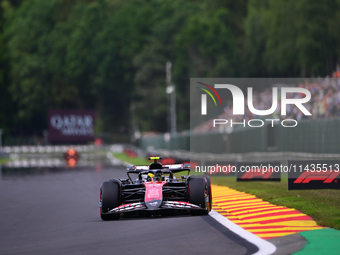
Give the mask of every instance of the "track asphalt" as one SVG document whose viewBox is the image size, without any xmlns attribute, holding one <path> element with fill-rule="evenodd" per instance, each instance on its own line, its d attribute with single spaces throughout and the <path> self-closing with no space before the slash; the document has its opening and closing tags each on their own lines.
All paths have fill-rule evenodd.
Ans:
<svg viewBox="0 0 340 255">
<path fill-rule="evenodd" d="M 77 167 L 72 169 L 63 167 L 45 168 L 26 168 L 0 169 L 0 254 L 98 254 L 103 252 L 113 254 L 252 254 L 257 252 L 258 248 L 229 230 L 209 216 L 195 217 L 184 215 L 164 217 L 148 217 L 122 218 L 118 221 L 104 222 L 99 218 L 99 187 L 102 182 L 112 178 L 126 178 L 124 167 L 120 166 L 105 166 L 102 162 L 92 167 Z M 292 209 L 272 205 L 246 193 L 240 193 L 225 187 L 213 186 L 214 209 L 227 218 L 250 232 L 273 243 L 277 248 L 276 254 L 337 254 L 337 244 L 340 231 L 319 227 L 310 217 Z"/>
<path fill-rule="evenodd" d="M 257 247 L 236 235 L 218 223 L 209 216 L 185 216 L 130 218 L 123 218 L 118 221 L 105 222 L 100 219 L 99 212 L 99 188 L 101 183 L 111 178 L 122 178 L 126 176 L 122 167 L 103 167 L 99 165 L 93 168 L 79 168 L 69 169 L 65 168 L 43 169 L 2 169 L 0 179 L 0 254 L 252 254 L 257 251 Z"/>
</svg>

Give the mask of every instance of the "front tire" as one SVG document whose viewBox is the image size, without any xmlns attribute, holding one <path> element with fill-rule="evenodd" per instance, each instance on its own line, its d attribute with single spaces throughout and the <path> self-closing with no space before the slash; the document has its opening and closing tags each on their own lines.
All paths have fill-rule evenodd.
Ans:
<svg viewBox="0 0 340 255">
<path fill-rule="evenodd" d="M 101 219 L 105 221 L 110 220 L 118 220 L 120 216 L 120 214 L 104 214 L 106 213 L 110 210 L 119 206 L 120 204 L 120 187 L 119 183 L 110 181 L 103 183 L 100 190 L 100 198 L 101 206 L 100 211 Z"/>
<path fill-rule="evenodd" d="M 209 213 L 209 209 L 207 208 L 206 195 L 206 189 L 207 185 L 206 180 L 205 178 L 191 178 L 188 183 L 189 193 L 189 202 L 196 205 L 200 206 L 203 210 L 193 210 L 191 211 L 191 215 L 206 215 Z"/>
</svg>

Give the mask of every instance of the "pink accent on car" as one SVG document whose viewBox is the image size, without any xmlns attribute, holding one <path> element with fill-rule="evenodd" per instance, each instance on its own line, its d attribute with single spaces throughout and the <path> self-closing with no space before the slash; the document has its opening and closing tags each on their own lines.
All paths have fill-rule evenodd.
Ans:
<svg viewBox="0 0 340 255">
<path fill-rule="evenodd" d="M 145 194 L 145 200 L 143 201 L 147 202 L 156 200 L 160 200 L 163 198 L 162 193 L 162 189 L 163 185 L 167 182 L 163 181 L 159 181 L 155 182 L 145 182 L 144 185 L 146 187 Z"/>
</svg>

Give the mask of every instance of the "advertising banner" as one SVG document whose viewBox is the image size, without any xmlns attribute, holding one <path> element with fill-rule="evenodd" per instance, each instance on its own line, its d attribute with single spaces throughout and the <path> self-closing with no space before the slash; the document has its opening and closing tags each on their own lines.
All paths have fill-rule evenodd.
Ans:
<svg viewBox="0 0 340 255">
<path fill-rule="evenodd" d="M 96 116 L 95 111 L 91 110 L 50 110 L 48 114 L 48 137 L 50 142 L 55 143 L 81 143 L 90 142 L 94 140 L 94 134 L 95 120 Z"/>
<path fill-rule="evenodd" d="M 288 190 L 299 189 L 340 189 L 340 160 L 309 160 L 307 161 L 288 161 L 288 165 L 290 170 L 288 173 Z"/>
</svg>

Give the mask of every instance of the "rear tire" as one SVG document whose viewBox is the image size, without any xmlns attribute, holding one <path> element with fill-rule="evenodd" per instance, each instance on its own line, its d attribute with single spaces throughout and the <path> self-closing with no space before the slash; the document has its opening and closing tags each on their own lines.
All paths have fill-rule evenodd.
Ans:
<svg viewBox="0 0 340 255">
<path fill-rule="evenodd" d="M 100 190 L 100 196 L 101 206 L 100 211 L 101 219 L 105 221 L 110 220 L 118 220 L 120 216 L 120 214 L 104 214 L 102 213 L 107 213 L 108 211 L 113 209 L 119 206 L 120 204 L 120 185 L 116 182 L 109 181 L 103 183 Z"/>
<path fill-rule="evenodd" d="M 207 215 L 209 212 L 206 201 L 206 187 L 207 187 L 205 178 L 191 178 L 188 183 L 189 189 L 189 202 L 193 204 L 197 205 L 204 209 L 200 210 L 193 210 L 191 211 L 191 215 Z"/>
</svg>

